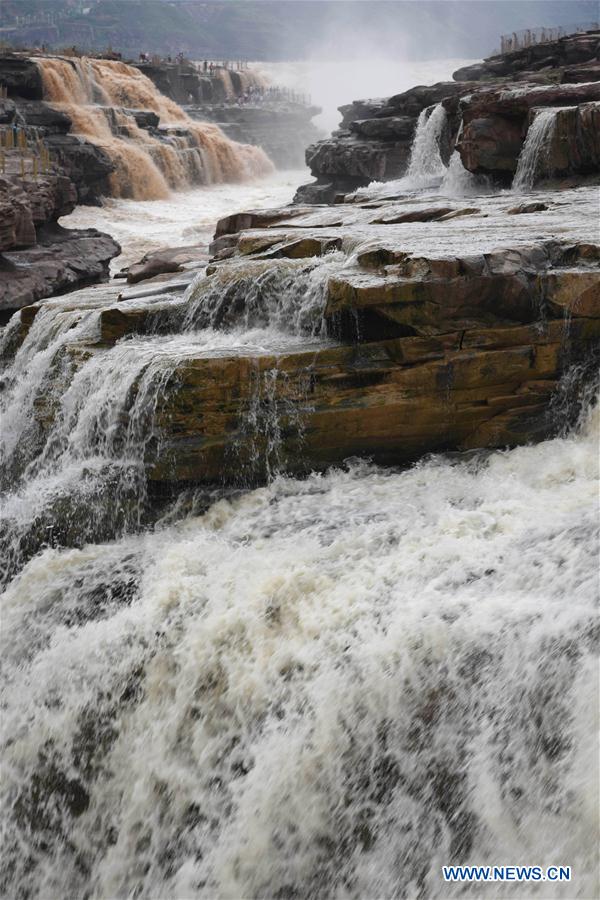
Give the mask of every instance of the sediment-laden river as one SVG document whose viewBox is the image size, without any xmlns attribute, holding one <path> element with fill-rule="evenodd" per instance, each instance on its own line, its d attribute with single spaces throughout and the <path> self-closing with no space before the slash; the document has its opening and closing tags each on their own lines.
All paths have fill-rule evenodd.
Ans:
<svg viewBox="0 0 600 900">
<path fill-rule="evenodd" d="M 2 621 L 4 772 L 2 894 L 17 898 L 332 898 L 477 896 L 464 885 L 443 883 L 444 863 L 571 865 L 573 883 L 527 885 L 527 897 L 596 897 L 595 832 L 598 799 L 595 610 L 598 582 L 598 420 L 586 397 L 577 424 L 563 427 L 560 401 L 556 401 L 557 437 L 513 450 L 429 455 L 410 467 L 381 469 L 365 458 L 299 480 L 288 476 L 278 456 L 279 422 L 249 410 L 248 429 L 261 428 L 269 450 L 266 485 L 173 490 L 166 496 L 148 495 L 144 466 L 157 399 L 176 364 L 187 357 L 273 353 L 291 346 L 328 343 L 319 326 L 324 279 L 347 261 L 333 252 L 308 272 L 299 265 L 263 286 L 255 308 L 246 284 L 247 316 L 229 329 L 218 324 L 218 294 L 206 292 L 201 278 L 184 294 L 189 312 L 169 331 L 125 339 L 85 356 L 106 297 L 116 297 L 120 286 L 99 286 L 44 304 L 15 356 L 10 351 L 16 320 L 4 331 L 4 514 L 1 526 L 5 581 Z M 111 199 L 103 208 L 80 208 L 62 224 L 107 229 L 124 245 L 115 269 L 160 246 L 208 243 L 218 217 L 238 210 L 287 204 L 303 173 L 285 173 L 234 188 L 216 185 L 148 203 Z M 489 193 L 477 201 L 490 212 L 482 226 L 465 219 L 463 243 L 470 246 L 498 235 Z M 524 896 L 522 886 L 498 884 L 493 896 Z M 542 234 L 554 226 L 542 217 L 533 221 Z M 415 248 L 426 245 L 427 232 L 416 230 Z M 505 225 L 524 241 L 525 224 Z M 582 215 L 589 213 L 590 196 L 582 194 Z M 563 229 L 574 228 L 566 205 Z"/>
<path fill-rule="evenodd" d="M 223 216 L 247 209 L 277 207 L 290 203 L 297 187 L 309 174 L 305 171 L 280 171 L 264 178 L 233 186 L 219 184 L 170 195 L 168 199 L 148 202 L 131 200 L 106 199 L 102 207 L 81 206 L 60 222 L 67 228 L 83 228 L 94 227 L 112 234 L 122 247 L 122 254 L 112 262 L 113 272 L 136 261 L 145 253 L 162 248 L 198 244 L 208 244 L 212 238 L 216 221 Z"/>
</svg>

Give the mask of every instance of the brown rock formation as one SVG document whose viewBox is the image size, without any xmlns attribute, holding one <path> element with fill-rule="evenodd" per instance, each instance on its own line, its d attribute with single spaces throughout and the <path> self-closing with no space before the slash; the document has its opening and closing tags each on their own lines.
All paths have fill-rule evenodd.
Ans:
<svg viewBox="0 0 600 900">
<path fill-rule="evenodd" d="M 600 81 L 589 84 L 554 86 L 550 87 L 530 86 L 517 89 L 497 89 L 477 92 L 461 102 L 463 129 L 456 145 L 464 165 L 469 171 L 500 176 L 504 173 L 514 174 L 525 137 L 535 114 L 540 108 L 557 107 L 556 124 L 551 137 L 551 146 L 546 149 L 548 172 L 558 174 L 578 173 L 583 175 L 600 171 L 600 139 L 599 135 Z"/>
<path fill-rule="evenodd" d="M 66 292 L 98 281 L 107 280 L 110 260 L 120 252 L 120 247 L 112 238 L 95 229 L 73 230 L 62 229 L 57 226 L 44 226 L 36 230 L 36 243 L 28 249 L 17 249 L 0 254 L 0 312 L 4 318 L 15 310 L 45 298 Z"/>
<path fill-rule="evenodd" d="M 0 311 L 4 317 L 12 311 L 43 298 L 108 277 L 109 260 L 118 253 L 120 248 L 110 237 L 93 229 L 84 231 L 68 231 L 55 225 L 59 217 L 69 214 L 74 209 L 77 196 L 75 186 L 65 175 L 50 174 L 34 179 L 12 175 L 0 177 Z"/>
<path fill-rule="evenodd" d="M 578 81 L 582 79 L 576 77 L 579 66 L 589 76 L 591 66 L 595 67 L 600 55 L 600 32 L 567 35 L 555 41 L 540 43 L 502 54 L 492 56 L 477 64 L 459 69 L 452 76 L 457 81 L 469 81 L 490 80 L 518 76 L 524 73 L 529 77 L 534 71 L 557 70 L 564 81 Z M 585 76 L 583 80 L 595 80 Z M 564 73 L 563 67 L 569 67 Z"/>
<path fill-rule="evenodd" d="M 454 73 L 454 82 L 418 87 L 386 99 L 358 100 L 339 109 L 343 116 L 339 132 L 307 148 L 306 159 L 316 182 L 301 187 L 295 196 L 298 203 L 331 203 L 373 180 L 386 181 L 404 176 L 409 160 L 412 141 L 419 113 L 434 104 L 442 103 L 447 113 L 447 128 L 441 138 L 440 153 L 446 163 L 454 147 L 459 150 L 463 164 L 471 172 L 493 176 L 502 185 L 511 182 L 535 110 L 544 107 L 573 106 L 575 113 L 558 113 L 556 135 L 549 162 L 550 174 L 586 176 L 599 170 L 597 111 L 594 105 L 600 99 L 600 33 L 578 35 L 495 57 Z"/>
<path fill-rule="evenodd" d="M 510 198 L 480 198 L 481 207 L 434 219 L 426 204 L 381 201 L 379 218 L 393 220 L 396 209 L 407 214 L 394 224 L 377 224 L 368 205 L 350 204 L 331 210 L 274 210 L 229 217 L 218 224 L 219 242 L 228 239 L 232 259 L 211 264 L 198 297 L 164 285 L 152 290 L 125 292 L 117 304 L 112 296 L 101 299 L 95 340 L 67 351 L 80 362 L 129 334 L 177 334 L 195 302 L 198 311 L 209 296 L 219 301 L 207 323 L 224 330 L 245 322 L 269 277 L 283 273 L 287 284 L 302 283 L 303 274 L 336 259 L 336 267 L 325 269 L 322 311 L 329 341 L 303 334 L 279 351 L 267 348 L 209 352 L 187 353 L 175 362 L 157 397 L 155 426 L 161 433 L 160 442 L 149 442 L 145 466 L 151 483 L 257 482 L 278 467 L 297 473 L 341 463 L 349 456 L 366 455 L 383 464 L 400 464 L 434 450 L 514 445 L 543 438 L 556 426 L 551 404 L 562 376 L 573 364 L 592 363 L 600 341 L 600 248 L 583 241 L 573 229 L 573 210 L 588 217 L 592 191 L 587 199 L 556 194 L 561 203 L 522 217 L 510 215 Z M 562 240 L 553 237 L 552 210 L 564 211 Z M 32 322 L 38 307 L 22 310 L 22 337 Z M 471 239 L 485 224 L 490 235 L 473 249 Z M 531 241 L 531 221 L 542 237 Z M 319 258 L 326 249 L 335 249 L 336 257 Z"/>
</svg>

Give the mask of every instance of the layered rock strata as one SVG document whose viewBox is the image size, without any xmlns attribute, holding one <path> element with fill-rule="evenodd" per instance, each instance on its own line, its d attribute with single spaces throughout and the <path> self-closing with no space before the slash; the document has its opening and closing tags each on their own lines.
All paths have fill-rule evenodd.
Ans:
<svg viewBox="0 0 600 900">
<path fill-rule="evenodd" d="M 592 74 L 600 75 L 600 36 L 599 32 L 592 32 L 572 34 L 554 41 L 535 44 L 502 54 L 494 55 L 474 65 L 461 68 L 454 73 L 453 78 L 458 81 L 480 81 L 502 78 L 529 78 L 531 73 L 552 71 L 557 81 L 571 82 L 596 80 L 588 76 Z"/>
<path fill-rule="evenodd" d="M 282 102 L 275 102 L 264 106 L 227 104 L 191 106 L 186 109 L 188 113 L 194 120 L 215 122 L 231 140 L 260 146 L 279 169 L 299 169 L 305 165 L 305 148 L 320 138 L 322 134 L 311 120 L 320 112 L 320 108 Z"/>
<path fill-rule="evenodd" d="M 82 136 L 71 133 L 73 123 L 68 114 L 43 100 L 44 94 L 41 72 L 34 60 L 14 53 L 0 54 L 0 83 L 6 85 L 9 97 L 0 101 L 0 124 L 17 128 L 25 134 L 28 142 L 42 141 L 48 151 L 53 164 L 69 177 L 76 189 L 78 203 L 98 203 L 101 197 L 110 193 L 109 178 L 115 167 L 105 151 Z"/>
<path fill-rule="evenodd" d="M 6 71 L 9 106 L 0 110 L 0 117 L 12 123 L 28 144 L 42 144 L 54 165 L 60 166 L 77 186 L 79 202 L 96 203 L 104 196 L 141 200 L 164 199 L 171 190 L 182 190 L 194 185 L 241 181 L 271 172 L 273 164 L 259 147 L 238 144 L 230 140 L 213 124 L 195 122 L 174 102 L 159 92 L 151 80 L 135 67 L 114 59 L 61 56 L 40 56 L 33 58 L 7 53 L 0 56 L 0 85 Z M 39 70 L 42 87 L 30 85 L 29 76 L 31 65 Z"/>
<path fill-rule="evenodd" d="M 562 176 L 576 173 L 581 175 L 600 174 L 600 81 L 587 84 L 568 84 L 553 86 L 523 86 L 511 89 L 492 89 L 475 92 L 461 101 L 460 106 L 463 127 L 456 144 L 464 167 L 471 172 L 492 175 L 509 182 L 517 169 L 518 163 L 529 128 L 540 110 L 555 108 L 553 122 L 544 151 L 546 169 L 550 175 Z"/>
<path fill-rule="evenodd" d="M 95 340 L 63 347 L 75 368 L 128 335 L 174 335 L 196 323 L 227 330 L 241 323 L 268 323 L 273 295 L 284 304 L 277 316 L 291 321 L 294 304 L 307 303 L 305 288 L 294 290 L 310 271 L 319 283 L 315 323 L 282 346 L 206 352 L 200 341 L 194 354 L 192 330 L 185 353 L 173 359 L 155 399 L 153 428 L 160 438 L 145 442 L 147 477 L 152 484 L 256 483 L 278 469 L 298 473 L 340 464 L 349 456 L 366 455 L 380 463 L 399 465 L 430 451 L 512 446 L 543 438 L 557 428 L 557 403 L 565 373 L 577 371 L 583 382 L 590 377 L 600 338 L 600 248 L 586 238 L 594 217 L 595 193 L 589 189 L 571 195 L 548 194 L 544 208 L 515 215 L 509 199 L 481 199 L 479 207 L 432 207 L 423 202 L 354 203 L 328 210 L 280 210 L 229 217 L 219 223 L 216 250 L 228 239 L 231 258 L 211 263 L 202 279 L 183 293 L 184 284 L 129 289 L 119 300 L 97 298 L 98 320 Z M 22 311 L 20 340 L 24 338 L 40 308 L 34 305 Z M 282 276 L 286 286 L 265 297 L 269 279 Z M 559 215 L 562 237 L 553 237 Z M 76 294 L 67 304 L 76 308 Z"/>
<path fill-rule="evenodd" d="M 298 203 L 332 203 L 338 197 L 374 181 L 390 181 L 406 174 L 419 114 L 435 104 L 442 103 L 447 115 L 446 127 L 440 136 L 440 155 L 446 164 L 454 147 L 460 151 L 462 163 L 468 171 L 490 175 L 501 185 L 510 184 L 530 126 L 538 109 L 565 107 L 570 109 L 559 113 L 548 165 L 548 174 L 586 176 L 599 171 L 597 109 L 600 78 L 600 33 L 578 35 L 497 57 L 454 72 L 454 81 L 417 88 L 383 99 L 357 101 L 340 109 L 342 116 L 340 127 L 330 138 L 312 145 L 306 150 L 306 160 L 316 181 L 301 187 L 295 197 Z"/>
<path fill-rule="evenodd" d="M 77 194 L 75 186 L 66 175 L 53 173 L 33 178 L 10 174 L 0 177 L 0 315 L 4 320 L 14 310 L 41 299 L 107 278 L 109 261 L 121 251 L 118 244 L 109 236 L 93 229 L 76 231 L 60 228 L 57 223 L 59 218 L 72 212 L 76 204 Z M 8 168 L 16 168 L 16 159 L 8 159 Z"/>
</svg>

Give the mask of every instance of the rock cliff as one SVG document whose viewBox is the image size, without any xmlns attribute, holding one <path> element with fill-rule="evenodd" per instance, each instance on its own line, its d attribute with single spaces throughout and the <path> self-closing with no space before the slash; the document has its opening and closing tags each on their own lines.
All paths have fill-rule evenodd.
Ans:
<svg viewBox="0 0 600 900">
<path fill-rule="evenodd" d="M 78 203 L 98 203 L 101 197 L 109 193 L 109 177 L 114 170 L 114 166 L 106 152 L 82 136 L 70 133 L 74 124 L 67 112 L 43 101 L 44 91 L 40 70 L 33 60 L 19 54 L 3 52 L 0 56 L 0 83 L 6 85 L 9 99 L 0 100 L 0 124 L 17 126 L 30 139 L 43 141 L 52 159 L 69 178 L 76 188 Z"/>
<path fill-rule="evenodd" d="M 95 204 L 104 196 L 143 200 L 165 198 L 171 190 L 187 189 L 193 185 L 238 181 L 272 171 L 273 165 L 260 147 L 241 145 L 230 140 L 213 124 L 201 124 L 191 119 L 179 105 L 158 91 L 153 82 L 136 67 L 113 58 L 39 55 L 30 58 L 23 54 L 5 52 L 0 55 L 0 85 L 6 80 L 8 98 L 0 112 L 0 118 L 14 124 L 30 143 L 43 143 L 52 163 L 61 167 L 76 185 L 79 203 Z M 171 65 L 164 70 L 180 79 L 186 73 Z M 163 71 L 161 67 L 152 67 L 155 75 Z M 230 82 L 235 73 L 226 73 Z M 37 81 L 32 74 L 34 68 L 38 74 Z"/>
<path fill-rule="evenodd" d="M 316 181 L 300 188 L 295 199 L 300 203 L 332 203 L 338 195 L 345 194 L 374 180 L 390 181 L 406 174 L 419 115 L 435 104 L 442 103 L 447 115 L 447 125 L 440 137 L 440 153 L 446 163 L 453 148 L 458 149 L 464 166 L 468 171 L 492 176 L 499 185 L 509 184 L 517 168 L 519 157 L 537 109 L 570 106 L 571 112 L 560 113 L 548 164 L 548 175 L 587 175 L 598 171 L 597 105 L 600 94 L 600 32 L 577 35 L 496 57 L 453 73 L 455 81 L 417 88 L 383 99 L 357 101 L 339 109 L 342 115 L 341 128 L 330 137 L 307 148 L 306 160 Z"/>
</svg>

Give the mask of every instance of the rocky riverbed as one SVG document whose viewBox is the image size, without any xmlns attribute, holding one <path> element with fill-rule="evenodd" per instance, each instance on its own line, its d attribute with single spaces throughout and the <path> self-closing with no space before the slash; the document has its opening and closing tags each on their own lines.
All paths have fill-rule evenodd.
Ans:
<svg viewBox="0 0 600 900">
<path fill-rule="evenodd" d="M 347 130 L 323 146 L 336 171 L 310 195 L 336 202 L 287 204 L 280 184 L 245 186 L 254 208 L 227 207 L 223 185 L 179 196 L 204 206 L 191 242 L 171 194 L 151 207 L 133 198 L 69 214 L 96 213 L 104 224 L 120 209 L 119 239 L 128 244 L 120 277 L 22 306 L 1 332 L 0 578 L 6 585 L 2 600 L 6 776 L 0 788 L 5 828 L 0 890 L 5 896 L 177 897 L 465 897 L 464 886 L 442 881 L 441 866 L 492 861 L 572 867 L 569 897 L 598 895 L 595 784 L 598 421 L 594 409 L 600 341 L 600 252 L 593 83 L 560 84 L 562 106 L 536 106 L 548 85 L 478 89 L 489 61 L 467 81 L 408 91 L 398 107 L 389 99 L 353 103 Z M 9 172 L 3 231 L 6 264 L 19 253 L 47 253 L 44 235 L 63 236 L 57 217 L 72 210 L 78 187 L 61 171 L 25 178 Z M 531 885 L 531 896 L 564 898 L 565 883 Z M 359 176 L 341 172 L 359 145 L 367 156 Z M 178 218 L 173 248 L 158 248 L 155 235 Z M 217 208 L 221 213 L 210 246 L 202 239 Z M 550 172 L 547 149 L 568 168 Z M 373 148 L 385 162 L 369 175 Z M 268 189 L 277 205 L 264 208 Z M 514 897 L 512 883 L 497 895 Z"/>
</svg>

